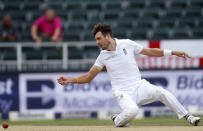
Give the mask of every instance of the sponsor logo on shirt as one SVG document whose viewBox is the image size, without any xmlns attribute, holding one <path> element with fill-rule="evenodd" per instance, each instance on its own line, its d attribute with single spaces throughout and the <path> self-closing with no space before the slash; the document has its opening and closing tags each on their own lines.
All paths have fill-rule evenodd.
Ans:
<svg viewBox="0 0 203 131">
<path fill-rule="evenodd" d="M 123 50 L 123 51 L 125 55 L 127 55 L 127 51 L 124 47 Z"/>
</svg>

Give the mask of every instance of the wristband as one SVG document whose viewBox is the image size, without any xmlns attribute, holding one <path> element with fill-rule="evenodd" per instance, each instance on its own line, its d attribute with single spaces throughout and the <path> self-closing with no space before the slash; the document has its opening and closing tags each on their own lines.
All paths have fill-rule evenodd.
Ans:
<svg viewBox="0 0 203 131">
<path fill-rule="evenodd" d="M 166 56 L 171 56 L 172 54 L 172 50 L 164 49 L 163 53 L 165 57 Z"/>
<path fill-rule="evenodd" d="M 77 84 L 79 83 L 79 81 L 77 77 L 75 78 L 73 79 L 75 79 Z"/>
</svg>

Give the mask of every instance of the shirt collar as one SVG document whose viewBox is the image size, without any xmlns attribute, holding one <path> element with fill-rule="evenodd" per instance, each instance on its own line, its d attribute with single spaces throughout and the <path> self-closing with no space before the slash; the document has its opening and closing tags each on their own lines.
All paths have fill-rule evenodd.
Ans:
<svg viewBox="0 0 203 131">
<path fill-rule="evenodd" d="M 116 49 L 114 51 L 102 50 L 102 52 L 107 52 L 112 53 L 113 52 L 117 52 L 119 45 L 119 40 L 116 38 L 114 38 L 114 39 L 116 43 Z"/>
</svg>

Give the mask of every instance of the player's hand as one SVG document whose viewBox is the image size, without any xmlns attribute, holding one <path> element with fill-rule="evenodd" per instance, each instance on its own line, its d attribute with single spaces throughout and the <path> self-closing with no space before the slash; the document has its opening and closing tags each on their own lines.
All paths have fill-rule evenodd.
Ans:
<svg viewBox="0 0 203 131">
<path fill-rule="evenodd" d="M 57 42 L 58 39 L 57 36 L 54 36 L 50 39 L 54 42 Z"/>
<path fill-rule="evenodd" d="M 67 84 L 71 83 L 71 78 L 67 78 L 62 76 L 63 77 L 60 77 L 57 79 L 59 84 L 63 85 L 67 85 Z"/>
<path fill-rule="evenodd" d="M 178 56 L 179 57 L 186 58 L 190 58 L 190 56 L 186 53 L 182 51 L 173 51 L 172 54 Z"/>
<path fill-rule="evenodd" d="M 37 37 L 33 40 L 35 40 L 35 42 L 39 44 L 40 42 L 41 44 L 42 39 L 39 37 Z"/>
</svg>

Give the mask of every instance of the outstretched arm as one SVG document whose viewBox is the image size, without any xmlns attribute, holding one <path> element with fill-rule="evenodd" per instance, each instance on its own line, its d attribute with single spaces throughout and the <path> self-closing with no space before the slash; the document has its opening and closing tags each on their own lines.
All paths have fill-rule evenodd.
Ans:
<svg viewBox="0 0 203 131">
<path fill-rule="evenodd" d="M 31 35 L 34 41 L 35 40 L 37 42 L 41 42 L 41 39 L 37 34 L 38 29 L 34 24 L 31 28 Z"/>
<path fill-rule="evenodd" d="M 98 70 L 96 66 L 93 66 L 89 71 L 88 73 L 81 75 L 77 77 L 64 77 L 62 76 L 58 78 L 58 83 L 62 85 L 66 85 L 71 83 L 75 83 L 80 84 L 88 83 L 94 79 L 96 75 L 101 71 L 99 70 Z"/>
<path fill-rule="evenodd" d="M 56 31 L 55 29 L 54 34 L 52 38 L 51 39 L 52 41 L 57 42 L 58 41 L 58 37 L 61 31 L 61 29 L 60 28 L 56 28 Z"/>
<path fill-rule="evenodd" d="M 188 54 L 182 51 L 175 51 L 165 50 L 157 48 L 143 48 L 141 52 L 139 53 L 141 54 L 149 56 L 158 57 L 169 55 L 175 55 L 179 57 L 186 58 L 190 58 Z"/>
</svg>

